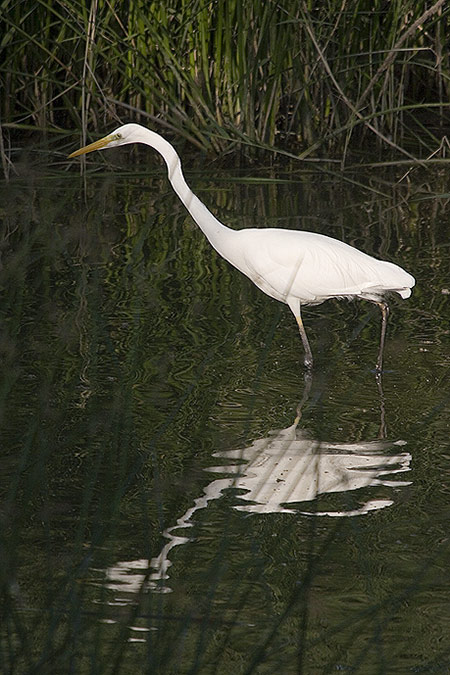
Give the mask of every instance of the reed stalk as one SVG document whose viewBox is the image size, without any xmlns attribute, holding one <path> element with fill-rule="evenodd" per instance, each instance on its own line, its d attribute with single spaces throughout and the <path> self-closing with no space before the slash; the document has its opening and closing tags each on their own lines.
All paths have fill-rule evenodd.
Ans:
<svg viewBox="0 0 450 675">
<path fill-rule="evenodd" d="M 343 155 L 363 142 L 404 155 L 426 156 L 435 151 L 449 122 L 447 107 L 450 67 L 446 44 L 450 11 L 443 0 L 432 3 L 421 0 L 328 1 L 258 0 L 246 4 L 235 0 L 150 2 L 135 0 L 120 4 L 97 0 L 83 3 L 39 0 L 31 5 L 4 0 L 0 9 L 0 85 L 2 90 L 0 113 L 3 125 L 18 129 L 33 126 L 42 130 L 79 128 L 84 133 L 102 131 L 120 121 L 157 119 L 201 148 L 217 154 L 235 147 L 250 149 L 258 146 L 288 148 L 303 157 L 335 153 Z M 424 123 L 430 132 L 413 154 L 411 150 Z"/>
</svg>

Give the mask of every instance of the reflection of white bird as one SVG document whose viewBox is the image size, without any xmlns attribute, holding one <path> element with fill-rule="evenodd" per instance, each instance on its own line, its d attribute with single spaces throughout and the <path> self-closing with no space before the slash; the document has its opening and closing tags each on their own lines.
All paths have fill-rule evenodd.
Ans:
<svg viewBox="0 0 450 675">
<path fill-rule="evenodd" d="M 158 555 L 150 560 L 142 559 L 117 562 L 107 569 L 107 588 L 123 594 L 117 600 L 121 602 L 131 601 L 123 593 L 138 593 L 148 588 L 154 592 L 169 593 L 171 589 L 167 582 L 171 565 L 170 557 L 175 547 L 182 546 L 193 540 L 189 535 L 189 529 L 194 527 L 196 514 L 229 491 L 228 500 L 236 510 L 254 514 L 280 513 L 327 517 L 351 517 L 365 515 L 391 506 L 401 487 L 409 486 L 412 482 L 399 480 L 397 475 L 411 470 L 411 455 L 404 450 L 405 442 L 401 440 L 391 442 L 386 440 L 333 443 L 312 439 L 298 426 L 300 418 L 297 414 L 294 424 L 284 429 L 274 430 L 266 437 L 255 440 L 250 446 L 234 450 L 218 450 L 213 456 L 227 462 L 223 465 L 206 468 L 208 472 L 228 474 L 210 482 L 174 524 L 163 531 L 166 542 Z M 333 505 L 327 510 L 315 508 L 313 502 L 321 496 L 327 496 Z M 204 519 L 210 538 L 214 532 L 213 520 Z M 349 508 L 350 492 L 353 496 L 354 506 Z M 370 498 L 371 488 L 377 488 L 377 493 Z"/>
<path fill-rule="evenodd" d="M 256 440 L 248 448 L 216 452 L 213 456 L 229 460 L 235 464 L 207 468 L 209 471 L 230 473 L 232 477 L 212 482 L 207 488 L 206 494 L 211 493 L 214 487 L 222 492 L 231 487 L 245 492 L 237 497 L 244 502 L 233 506 L 238 510 L 255 513 L 295 513 L 299 510 L 288 506 L 295 503 L 311 502 L 321 495 L 355 492 L 365 499 L 367 495 L 366 490 L 372 487 L 390 487 L 398 489 L 411 483 L 390 479 L 385 476 L 410 471 L 411 455 L 405 451 L 392 454 L 390 450 L 405 446 L 405 441 L 392 442 L 385 440 L 349 443 L 334 443 L 312 439 L 298 426 L 298 417 L 293 425 L 285 429 L 271 432 L 268 437 Z M 392 505 L 394 500 L 379 496 L 373 499 L 362 501 L 354 510 L 338 509 L 332 511 L 302 510 L 302 514 L 337 516 L 352 516 L 365 514 Z"/>
<path fill-rule="evenodd" d="M 316 305 L 330 298 L 361 298 L 378 304 L 382 313 L 381 337 L 376 370 L 381 371 L 388 312 L 385 296 L 390 292 L 396 292 L 403 298 L 408 298 L 415 281 L 411 275 L 395 264 L 378 260 L 340 241 L 320 234 L 282 229 L 245 229 L 238 231 L 230 229 L 217 220 L 189 188 L 182 173 L 180 159 L 172 145 L 159 135 L 137 124 L 126 124 L 105 137 L 71 154 L 72 157 L 100 149 L 134 143 L 143 143 L 157 150 L 167 163 L 169 181 L 180 199 L 217 252 L 254 282 L 256 286 L 270 296 L 287 304 L 296 318 L 305 351 L 304 363 L 309 369 L 314 361 L 301 316 L 301 305 Z"/>
</svg>

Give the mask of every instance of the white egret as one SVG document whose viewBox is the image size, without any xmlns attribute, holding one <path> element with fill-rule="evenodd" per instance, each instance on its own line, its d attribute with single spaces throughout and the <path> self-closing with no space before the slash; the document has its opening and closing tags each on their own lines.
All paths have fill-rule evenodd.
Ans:
<svg viewBox="0 0 450 675">
<path fill-rule="evenodd" d="M 153 148 L 161 154 L 167 166 L 169 180 L 176 193 L 214 249 L 224 258 L 252 280 L 254 284 L 268 295 L 287 304 L 295 316 L 304 348 L 304 362 L 307 369 L 312 367 L 313 357 L 301 316 L 301 307 L 305 305 L 317 305 L 330 298 L 361 298 L 377 304 L 382 312 L 381 335 L 376 370 L 381 373 L 388 312 L 385 296 L 393 291 L 406 300 L 410 295 L 416 279 L 400 267 L 390 262 L 378 260 L 341 241 L 318 233 L 272 228 L 233 230 L 221 223 L 194 194 L 187 184 L 182 172 L 180 158 L 171 144 L 158 134 L 137 124 L 125 124 L 103 138 L 72 153 L 70 158 L 97 150 L 134 143 L 142 143 Z"/>
</svg>

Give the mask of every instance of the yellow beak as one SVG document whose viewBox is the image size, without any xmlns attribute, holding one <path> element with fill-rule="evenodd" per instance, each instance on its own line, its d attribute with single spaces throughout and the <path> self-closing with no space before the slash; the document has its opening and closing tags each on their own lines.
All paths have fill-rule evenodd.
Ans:
<svg viewBox="0 0 450 675">
<path fill-rule="evenodd" d="M 111 136 L 106 136 L 94 142 L 75 151 L 68 156 L 68 158 L 71 158 L 97 150 L 101 149 L 107 146 L 113 139 Z"/>
</svg>

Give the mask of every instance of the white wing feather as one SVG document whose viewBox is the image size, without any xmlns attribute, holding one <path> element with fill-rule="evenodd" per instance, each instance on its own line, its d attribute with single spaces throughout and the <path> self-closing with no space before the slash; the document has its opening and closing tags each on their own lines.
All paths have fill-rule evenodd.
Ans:
<svg viewBox="0 0 450 675">
<path fill-rule="evenodd" d="M 404 298 L 408 297 L 415 282 L 413 277 L 395 264 L 378 260 L 338 240 L 315 233 L 279 229 L 269 230 L 247 229 L 239 232 L 240 264 L 236 265 L 262 290 L 268 295 L 284 302 L 289 298 L 297 298 L 301 304 L 318 304 L 331 297 L 347 297 L 358 296 L 366 299 L 377 300 L 390 291 L 398 292 Z M 235 255 L 234 265 L 238 262 Z"/>
</svg>

